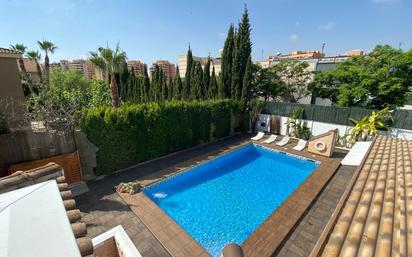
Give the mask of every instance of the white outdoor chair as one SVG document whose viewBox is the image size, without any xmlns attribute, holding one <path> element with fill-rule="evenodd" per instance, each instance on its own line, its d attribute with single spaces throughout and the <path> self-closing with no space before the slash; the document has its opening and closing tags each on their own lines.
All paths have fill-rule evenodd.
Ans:
<svg viewBox="0 0 412 257">
<path fill-rule="evenodd" d="M 251 138 L 251 140 L 255 140 L 256 141 L 262 139 L 264 136 L 265 135 L 264 132 L 258 132 L 258 134 L 256 136 Z"/>
<path fill-rule="evenodd" d="M 302 139 L 300 139 L 295 147 L 293 147 L 294 150 L 301 151 L 306 147 L 307 141 Z"/>
<path fill-rule="evenodd" d="M 275 144 L 279 146 L 284 146 L 289 143 L 290 137 L 288 136 L 286 136 L 282 138 L 282 140 L 277 143 Z"/>
<path fill-rule="evenodd" d="M 262 142 L 269 144 L 273 143 L 276 139 L 277 137 L 277 135 L 270 135 L 270 137 L 264 141 Z"/>
</svg>

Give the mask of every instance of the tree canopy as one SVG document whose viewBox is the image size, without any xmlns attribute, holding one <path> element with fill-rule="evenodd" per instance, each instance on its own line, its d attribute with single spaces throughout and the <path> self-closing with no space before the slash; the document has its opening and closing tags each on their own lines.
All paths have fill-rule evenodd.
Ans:
<svg viewBox="0 0 412 257">
<path fill-rule="evenodd" d="M 294 61 L 286 60 L 284 61 L 279 61 L 269 68 L 269 74 L 273 76 L 273 81 L 277 81 L 275 82 L 278 83 L 277 87 L 282 90 L 279 91 L 281 97 L 283 101 L 288 102 L 296 102 L 305 97 L 309 95 L 308 85 L 313 76 L 313 72 L 308 70 L 309 64 L 306 62 Z"/>
<path fill-rule="evenodd" d="M 340 106 L 355 106 L 379 109 L 387 107 L 393 108 L 402 106 L 407 102 L 408 94 L 408 86 L 412 85 L 412 50 L 404 52 L 387 45 L 378 45 L 367 55 L 352 58 L 337 65 L 336 68 L 329 71 L 317 72 L 312 88 L 317 96 L 330 99 L 333 104 Z"/>
<path fill-rule="evenodd" d="M 91 51 L 89 60 L 97 67 L 104 71 L 108 75 L 110 79 L 110 84 L 112 103 L 112 107 L 120 107 L 120 100 L 118 86 L 115 76 L 117 74 L 120 72 L 127 58 L 126 54 L 120 47 L 118 43 L 113 51 L 109 46 L 105 47 L 99 47 L 96 52 Z"/>
</svg>

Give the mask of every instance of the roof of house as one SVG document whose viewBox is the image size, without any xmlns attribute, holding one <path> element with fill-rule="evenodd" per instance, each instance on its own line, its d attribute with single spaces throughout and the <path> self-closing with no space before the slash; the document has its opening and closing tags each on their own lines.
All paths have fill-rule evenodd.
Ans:
<svg viewBox="0 0 412 257">
<path fill-rule="evenodd" d="M 20 54 L 19 52 L 6 48 L 4 48 L 0 47 L 0 53 L 13 54 Z"/>
<path fill-rule="evenodd" d="M 0 249 L 2 251 L 3 246 L 8 253 L 16 253 L 8 256 L 61 256 L 63 250 L 66 256 L 85 256 L 93 254 L 93 247 L 91 239 L 87 235 L 86 224 L 80 221 L 81 215 L 72 196 L 64 177 L 62 168 L 59 165 L 52 163 L 46 165 L 35 169 L 22 172 L 18 171 L 9 176 L 0 179 L 0 221 L 0 227 L 4 227 L 7 229 L 0 229 L 0 242 L 8 242 L 8 244 L 2 246 Z M 25 247 L 18 247 L 23 244 Z"/>
<path fill-rule="evenodd" d="M 1 48 L 0 46 L 0 57 L 4 58 L 8 58 L 17 59 L 22 58 L 22 54 L 16 51 L 9 49 L 5 48 Z"/>
<path fill-rule="evenodd" d="M 408 256 L 412 254 L 412 171 L 411 167 L 412 151 L 412 142 L 385 136 L 377 136 L 368 154 L 359 168 L 356 177 L 354 177 L 352 187 L 348 188 L 346 197 L 342 199 L 343 205 L 336 211 L 337 215 L 331 219 L 331 229 L 323 231 L 328 235 L 322 235 L 326 240 L 318 243 L 324 246 L 318 255 L 330 257 L 337 256 L 351 257 L 356 256 Z"/>
</svg>

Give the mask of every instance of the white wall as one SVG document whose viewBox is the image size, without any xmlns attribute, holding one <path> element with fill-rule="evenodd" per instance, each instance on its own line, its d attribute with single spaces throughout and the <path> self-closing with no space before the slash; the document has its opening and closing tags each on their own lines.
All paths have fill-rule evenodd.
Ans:
<svg viewBox="0 0 412 257">
<path fill-rule="evenodd" d="M 318 135 L 337 128 L 339 131 L 339 135 L 342 136 L 348 132 L 352 126 L 341 125 L 337 124 L 320 122 L 316 121 L 308 120 L 304 120 L 307 124 L 311 131 L 312 136 L 316 136 Z M 408 140 L 412 140 L 412 130 L 398 129 L 394 129 L 391 134 L 396 137 L 402 139 Z M 287 129 L 287 124 L 288 117 L 280 116 L 280 135 L 286 135 Z M 267 114 L 260 114 L 259 120 L 266 122 L 266 124 L 270 124 L 269 117 L 271 116 Z M 266 130 L 258 130 L 268 132 L 269 130 L 269 126 Z M 387 134 L 387 132 L 383 132 L 383 134 Z"/>
<path fill-rule="evenodd" d="M 396 135 L 397 138 L 408 140 L 412 140 L 412 132 L 411 130 L 399 129 L 393 129 L 395 130 L 391 133 L 395 135 Z"/>
</svg>

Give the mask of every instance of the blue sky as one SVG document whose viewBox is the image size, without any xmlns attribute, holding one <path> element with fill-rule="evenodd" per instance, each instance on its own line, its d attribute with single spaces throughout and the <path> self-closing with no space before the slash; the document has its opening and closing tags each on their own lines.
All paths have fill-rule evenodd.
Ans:
<svg viewBox="0 0 412 257">
<path fill-rule="evenodd" d="M 342 54 L 351 49 L 371 50 L 376 44 L 389 44 L 397 48 L 401 41 L 403 50 L 412 48 L 412 1 L 408 0 L 260 0 L 249 1 L 219 0 L 202 1 L 192 0 L 149 0 L 143 1 L 119 0 L 0 0 L 2 11 L 0 17 L 0 47 L 9 47 L 10 44 L 23 43 L 31 49 L 37 49 L 36 40 L 46 39 L 55 43 L 59 48 L 51 58 L 53 60 L 83 58 L 87 58 L 88 52 L 106 44 L 113 46 L 118 42 L 127 53 L 129 59 L 139 59 L 149 64 L 158 59 L 165 59 L 177 63 L 178 55 L 186 52 L 189 42 L 196 56 L 216 56 L 222 47 L 230 23 L 238 23 L 246 3 L 249 10 L 252 28 L 253 60 L 259 60 L 265 56 L 279 52 L 286 53 L 296 50 L 319 50 L 324 41 L 326 55 Z"/>
</svg>

